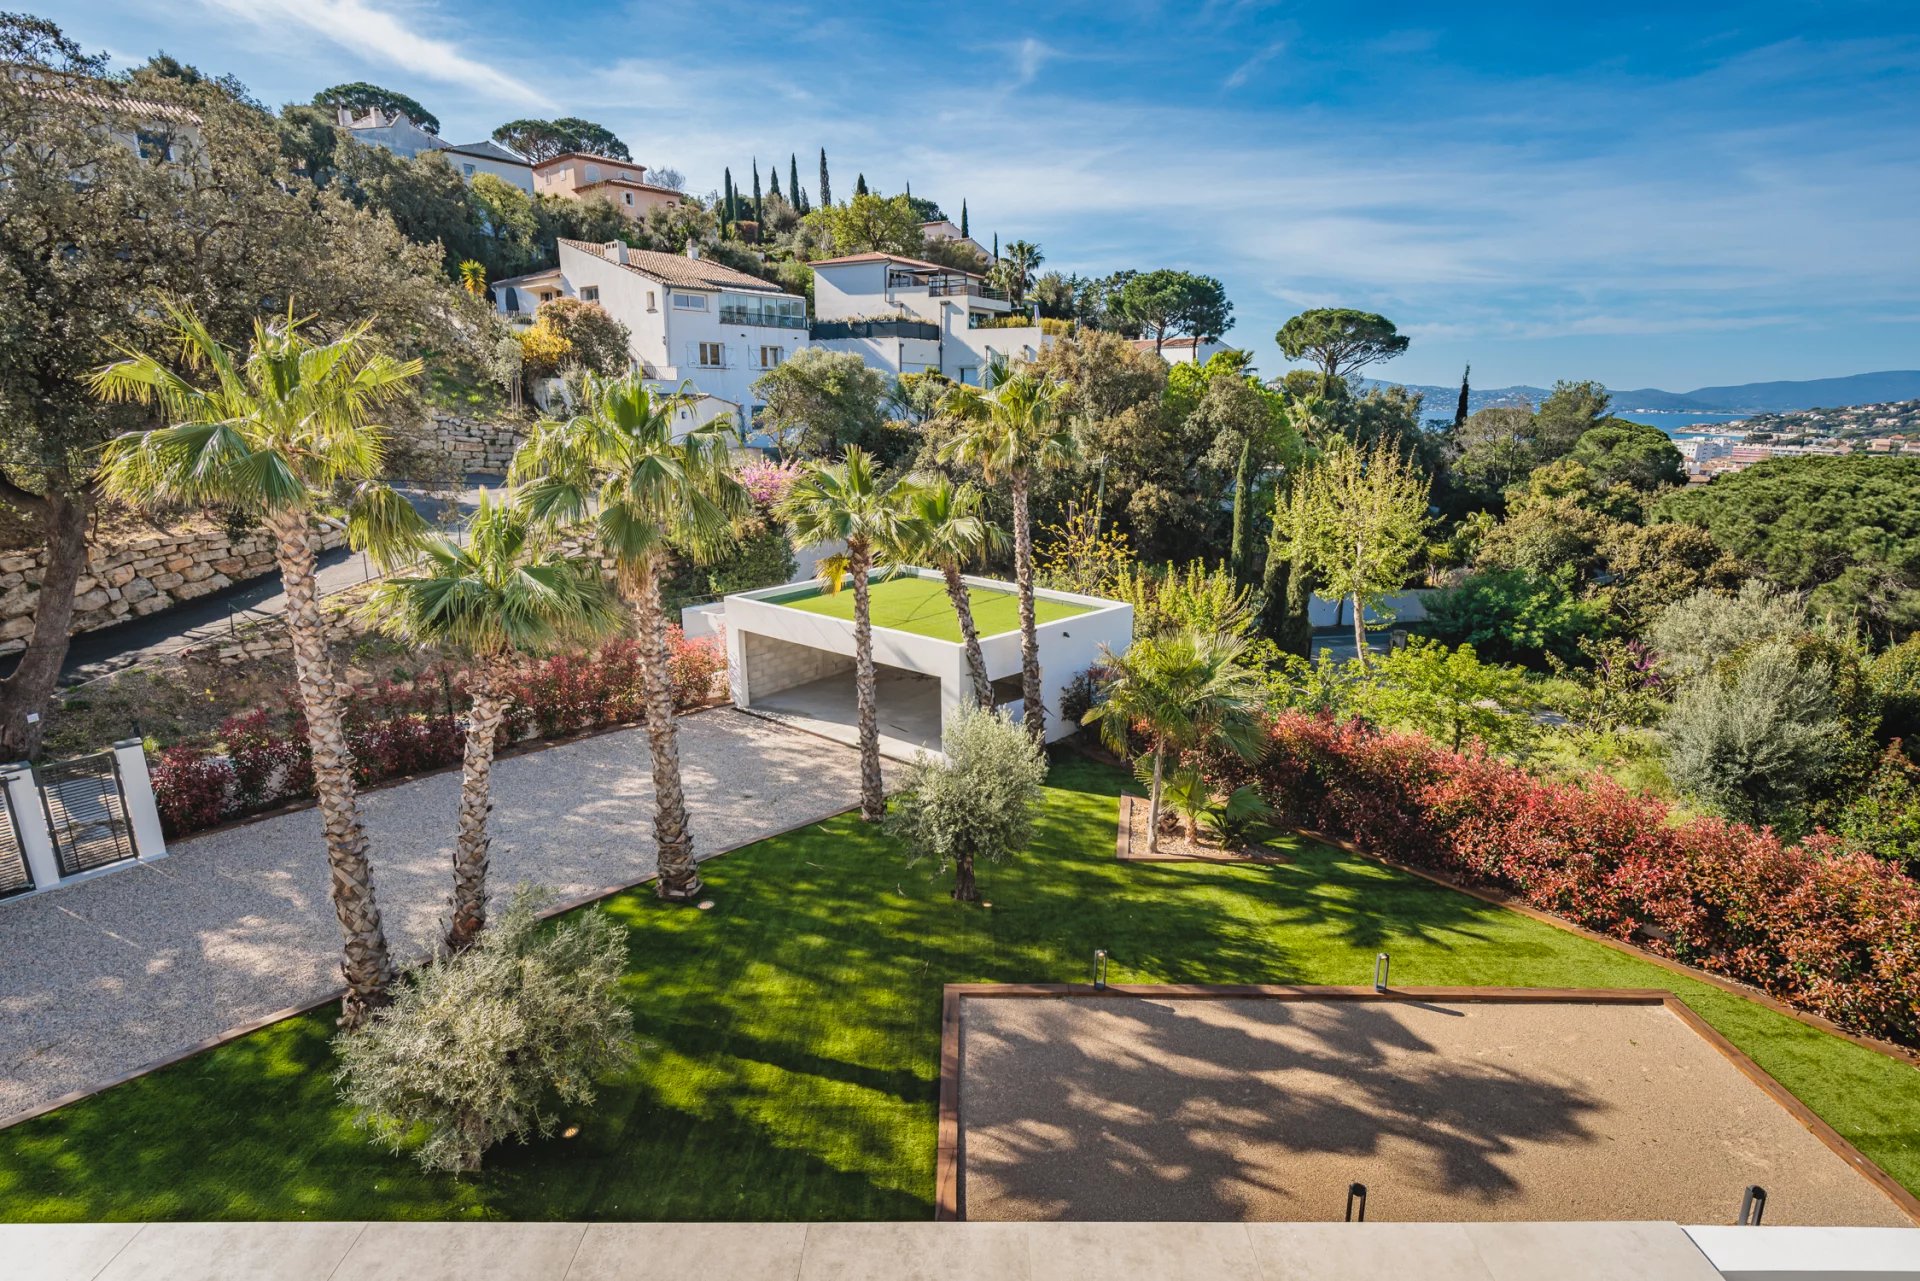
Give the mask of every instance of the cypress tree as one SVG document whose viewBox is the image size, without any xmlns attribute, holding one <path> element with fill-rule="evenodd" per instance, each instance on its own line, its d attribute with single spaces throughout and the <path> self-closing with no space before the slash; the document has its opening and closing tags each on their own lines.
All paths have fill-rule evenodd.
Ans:
<svg viewBox="0 0 1920 1281">
<path fill-rule="evenodd" d="M 993 238 L 993 257 L 996 262 L 1000 260 L 1000 251 L 999 246 L 998 233 L 995 232 Z"/>
<path fill-rule="evenodd" d="M 789 199 L 798 209 L 801 203 L 801 188 L 798 176 L 797 157 L 796 153 L 790 153 L 789 183 L 788 187 Z"/>
<path fill-rule="evenodd" d="M 1470 363 L 1463 372 L 1463 377 L 1454 419 L 1454 426 L 1457 430 L 1464 424 L 1469 414 L 1469 391 Z"/>
<path fill-rule="evenodd" d="M 829 177 L 827 156 L 823 146 L 821 147 L 819 157 L 819 186 L 821 206 L 828 209 L 833 205 Z"/>
<path fill-rule="evenodd" d="M 802 187 L 797 190 L 797 197 L 796 208 L 803 215 L 811 211 L 811 207 L 806 190 Z"/>
<path fill-rule="evenodd" d="M 962 213 L 960 223 L 960 228 L 962 239 L 969 237 L 968 214 L 967 202 L 963 197 Z"/>
<path fill-rule="evenodd" d="M 868 188 L 863 174 L 858 174 L 856 180 L 856 185 L 854 191 L 855 197 L 869 194 Z"/>
<path fill-rule="evenodd" d="M 729 166 L 723 171 L 723 190 L 722 217 L 723 225 L 737 220 L 736 194 Z"/>
<path fill-rule="evenodd" d="M 780 197 L 782 193 L 779 183 L 777 168 L 770 175 L 770 180 L 769 195 L 773 197 Z"/>
<path fill-rule="evenodd" d="M 760 177 L 757 168 L 757 157 L 752 161 L 752 189 L 754 221 L 758 223 L 763 221 L 762 214 L 762 190 Z"/>
</svg>

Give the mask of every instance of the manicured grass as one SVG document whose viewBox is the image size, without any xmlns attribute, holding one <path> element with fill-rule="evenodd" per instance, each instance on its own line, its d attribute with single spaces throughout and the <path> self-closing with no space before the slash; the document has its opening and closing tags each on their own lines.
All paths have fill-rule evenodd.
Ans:
<svg viewBox="0 0 1920 1281">
<path fill-rule="evenodd" d="M 874 581 L 870 588 L 870 608 L 873 625 L 955 643 L 962 641 L 957 618 L 941 579 L 898 577 Z M 977 632 L 982 638 L 1013 631 L 1019 628 L 1017 595 L 996 589 L 970 588 L 969 600 Z M 853 619 L 854 601 L 850 587 L 831 595 L 813 587 L 771 600 L 786 607 L 848 620 Z M 1088 612 L 1082 605 L 1035 597 L 1036 622 L 1042 624 Z"/>
<path fill-rule="evenodd" d="M 880 835 L 849 815 L 727 855 L 704 869 L 718 906 L 708 914 L 660 906 L 646 889 L 611 900 L 607 909 L 632 929 L 629 992 L 645 1048 L 633 1069 L 603 1087 L 597 1106 L 568 1115 L 579 1134 L 497 1151 L 477 1178 L 427 1176 L 410 1160 L 367 1144 L 334 1096 L 328 1042 L 333 1010 L 297 1018 L 0 1134 L 0 1220 L 493 1217 L 515 1219 L 823 1220 L 924 1219 L 931 1215 L 940 987 L 948 981 L 1086 981 L 1094 948 L 1110 949 L 1113 981 L 1367 983 L 1377 951 L 1391 951 L 1395 982 L 1411 985 L 1670 987 L 1906 1186 L 1920 1189 L 1920 1076 L 1911 1068 L 1744 1000 L 1552 927 L 1325 847 L 1296 841 L 1294 864 L 1251 867 L 1121 865 L 1112 857 L 1118 773 L 1070 757 L 1057 764 L 1033 848 L 1017 862 L 982 871 L 990 908 L 962 909 Z"/>
</svg>

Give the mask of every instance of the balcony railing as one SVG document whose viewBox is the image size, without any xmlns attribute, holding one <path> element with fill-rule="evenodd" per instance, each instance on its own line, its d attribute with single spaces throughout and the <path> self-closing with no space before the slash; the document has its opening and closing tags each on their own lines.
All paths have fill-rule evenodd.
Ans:
<svg viewBox="0 0 1920 1281">
<path fill-rule="evenodd" d="M 941 337 L 940 325 L 922 320 L 884 320 L 834 320 L 813 322 L 810 335 L 817 341 L 858 338 L 901 338 L 937 340 Z"/>
<path fill-rule="evenodd" d="M 1005 290 L 970 279 L 945 277 L 932 280 L 928 286 L 930 296 L 938 297 L 949 296 L 970 296 L 1005 301 L 1009 298 Z"/>
<path fill-rule="evenodd" d="M 723 305 L 719 309 L 719 323 L 798 330 L 805 330 L 808 323 L 803 309 L 785 309 L 740 305 Z"/>
</svg>

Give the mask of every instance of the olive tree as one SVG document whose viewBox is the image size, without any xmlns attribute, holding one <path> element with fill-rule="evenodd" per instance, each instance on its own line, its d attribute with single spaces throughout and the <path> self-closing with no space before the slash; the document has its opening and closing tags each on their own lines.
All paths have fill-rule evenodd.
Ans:
<svg viewBox="0 0 1920 1281">
<path fill-rule="evenodd" d="M 951 897 L 960 902 L 979 901 L 975 870 L 979 862 L 1001 862 L 1030 840 L 1032 811 L 1039 800 L 1047 769 L 1043 751 L 1021 727 L 997 711 L 965 706 L 949 721 L 943 737 L 943 758 L 920 754 L 909 768 L 906 785 L 895 799 L 886 823 L 890 832 L 908 846 L 913 860 L 933 859 L 938 875 L 951 866 L 956 874 Z"/>
</svg>

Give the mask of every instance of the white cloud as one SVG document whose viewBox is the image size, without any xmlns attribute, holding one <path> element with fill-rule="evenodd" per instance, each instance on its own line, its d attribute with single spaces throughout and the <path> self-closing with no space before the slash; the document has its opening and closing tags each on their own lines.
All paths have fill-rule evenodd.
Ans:
<svg viewBox="0 0 1920 1281">
<path fill-rule="evenodd" d="M 1274 41 L 1265 46 L 1241 63 L 1222 83 L 1222 88 L 1229 91 L 1243 87 L 1255 73 L 1286 49 L 1286 41 Z"/>
<path fill-rule="evenodd" d="M 207 7 L 250 22 L 261 29 L 300 27 L 360 56 L 403 69 L 433 80 L 540 109 L 554 109 L 554 101 L 527 84 L 467 54 L 454 43 L 422 33 L 415 24 L 423 12 L 374 8 L 362 0 L 201 0 Z"/>
</svg>

